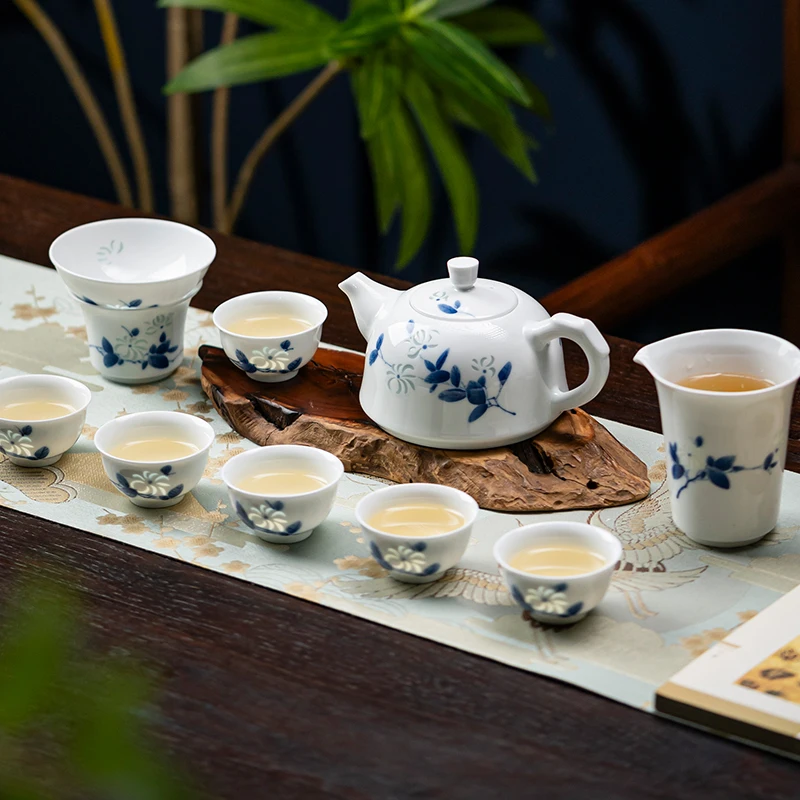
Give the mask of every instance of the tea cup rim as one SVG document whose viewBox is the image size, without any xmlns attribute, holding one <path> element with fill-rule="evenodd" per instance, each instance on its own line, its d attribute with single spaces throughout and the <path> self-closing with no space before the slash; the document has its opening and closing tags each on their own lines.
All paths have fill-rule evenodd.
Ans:
<svg viewBox="0 0 800 800">
<path fill-rule="evenodd" d="M 308 498 L 338 484 L 345 471 L 344 466 L 340 459 L 327 451 L 310 445 L 268 445 L 244 451 L 230 458 L 223 466 L 220 475 L 226 487 L 234 490 L 249 499 L 261 499 L 268 497 L 294 500 Z M 253 452 L 263 456 L 265 451 L 274 451 L 280 448 L 281 454 L 275 454 L 276 459 L 282 454 L 289 455 L 288 449 L 296 453 L 302 451 L 302 455 L 312 454 L 312 458 L 324 460 L 336 469 L 337 473 L 335 478 L 327 482 L 322 486 L 303 493 L 276 493 L 252 492 L 241 488 L 226 476 L 229 465 L 237 460 L 244 461 L 248 459 L 256 460 Z"/>
<path fill-rule="evenodd" d="M 611 545 L 616 554 L 613 558 L 608 558 L 602 566 L 589 572 L 577 573 L 567 578 L 571 581 L 599 577 L 611 570 L 620 559 L 623 551 L 621 541 L 611 533 L 604 529 L 587 523 L 566 521 L 555 521 L 533 523 L 508 531 L 497 540 L 493 548 L 493 556 L 499 567 L 520 578 L 554 583 L 566 580 L 564 576 L 545 575 L 518 569 L 510 565 L 501 554 L 502 545 L 515 538 L 525 539 L 532 536 L 534 539 L 539 534 L 558 532 L 569 534 L 569 532 L 578 529 Z"/>
<path fill-rule="evenodd" d="M 356 505 L 354 512 L 357 524 L 371 534 L 376 534 L 387 537 L 392 540 L 412 540 L 416 538 L 420 538 L 426 541 L 437 541 L 462 534 L 474 525 L 477 518 L 480 507 L 473 497 L 459 489 L 445 485 L 420 482 L 422 483 L 398 484 L 383 487 L 362 498 Z M 374 527 L 367 522 L 363 513 L 363 504 L 379 496 L 385 497 L 390 494 L 407 495 L 420 488 L 429 491 L 435 489 L 451 495 L 455 493 L 466 502 L 472 511 L 471 516 L 465 518 L 464 524 L 453 530 L 422 537 L 407 536 L 394 534 Z"/>
<path fill-rule="evenodd" d="M 48 250 L 48 256 L 57 270 L 62 271 L 72 277 L 100 285 L 116 285 L 122 283 L 127 286 L 156 287 L 162 284 L 167 285 L 172 282 L 206 270 L 216 258 L 216 245 L 211 237 L 193 226 L 171 220 L 152 217 L 118 217 L 93 221 L 72 227 L 63 232 L 52 241 Z M 202 259 L 199 264 L 183 275 L 157 280 L 130 280 L 120 281 L 116 279 L 93 277 L 66 267 L 53 256 L 57 245 L 63 245 L 63 240 L 77 231 L 92 227 L 101 227 L 119 223 L 148 226 L 159 226 L 177 229 L 183 229 L 201 240 L 206 247 L 210 244 L 210 256 L 206 259 Z"/>
<path fill-rule="evenodd" d="M 689 339 L 712 333 L 737 335 L 742 334 L 768 340 L 785 345 L 793 350 L 800 362 L 800 348 L 782 337 L 767 332 L 736 328 L 712 328 L 690 331 L 673 335 L 641 347 L 634 355 L 632 361 L 646 368 L 656 382 L 675 390 L 701 396 L 720 398 L 726 398 L 727 402 L 766 395 L 771 392 L 785 388 L 800 380 L 800 365 L 796 368 L 794 377 L 790 377 L 782 381 L 763 388 L 739 392 L 722 392 L 685 386 L 670 380 L 650 370 L 645 359 L 641 355 L 642 351 L 654 345 L 666 344 L 679 340 Z"/>
<path fill-rule="evenodd" d="M 166 462 L 173 464 L 180 464 L 208 453 L 215 440 L 215 434 L 212 426 L 204 420 L 192 415 L 173 411 L 150 410 L 127 414 L 107 421 L 95 432 L 94 443 L 95 447 L 102 456 L 125 464 L 152 464 Z M 163 419 L 163 415 L 178 415 L 169 418 L 182 421 L 192 420 L 187 424 L 194 425 L 208 434 L 208 440 L 205 445 L 194 452 L 177 458 L 149 460 L 134 460 L 117 456 L 111 453 L 103 446 L 102 439 L 105 432 L 119 424 L 124 420 L 133 419 L 141 419 L 145 417 L 155 418 L 157 416 Z"/>
<path fill-rule="evenodd" d="M 313 331 L 322 326 L 327 319 L 329 311 L 326 305 L 316 297 L 305 293 L 280 290 L 267 290 L 263 291 L 246 293 L 232 297 L 218 305 L 212 315 L 212 320 L 216 328 L 227 335 L 253 341 L 274 341 L 279 342 L 293 336 L 299 336 Z M 218 312 L 227 306 L 246 299 L 251 299 L 268 295 L 274 297 L 278 295 L 285 295 L 299 297 L 312 301 L 322 312 L 322 316 L 320 320 L 306 328 L 292 333 L 274 336 L 261 336 L 236 333 L 220 323 L 218 317 Z"/>
<path fill-rule="evenodd" d="M 36 373 L 12 376 L 0 379 L 0 394 L 8 384 L 16 382 L 24 382 L 30 379 L 35 379 L 64 383 L 71 386 L 79 392 L 83 399 L 80 406 L 76 408 L 71 412 L 62 416 L 36 420 L 25 419 L 21 420 L 14 420 L 0 415 L 0 420 L 5 424 L 12 424 L 18 426 L 28 424 L 32 425 L 52 422 L 57 423 L 69 421 L 85 412 L 91 402 L 92 396 L 91 390 L 82 382 L 66 376 Z"/>
<path fill-rule="evenodd" d="M 69 289 L 67 289 L 71 299 L 82 306 L 116 312 L 134 312 L 153 311 L 157 309 L 168 309 L 180 305 L 185 302 L 194 298 L 202 288 L 203 281 L 202 278 L 194 288 L 180 298 L 174 301 L 170 301 L 166 303 L 147 306 L 138 306 L 134 307 L 124 306 L 116 306 L 94 302 L 87 302 L 87 300 L 77 295 Z"/>
</svg>

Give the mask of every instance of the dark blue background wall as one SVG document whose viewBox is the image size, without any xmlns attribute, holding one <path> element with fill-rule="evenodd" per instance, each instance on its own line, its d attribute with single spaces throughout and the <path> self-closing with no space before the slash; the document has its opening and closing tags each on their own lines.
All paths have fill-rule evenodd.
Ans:
<svg viewBox="0 0 800 800">
<path fill-rule="evenodd" d="M 780 0 L 524 0 L 549 31 L 552 46 L 509 54 L 547 92 L 555 118 L 550 127 L 529 116 L 524 124 L 543 144 L 535 160 L 541 181 L 532 187 L 482 140 L 467 140 L 482 190 L 482 215 L 477 251 L 487 274 L 516 282 L 539 295 L 673 223 L 780 163 Z M 236 232 L 242 235 L 362 268 L 392 271 L 395 241 L 376 235 L 369 175 L 361 148 L 347 78 L 341 78 L 321 96 L 263 163 Z M 16 8 L 6 1 L 0 9 L 0 171 L 113 200 L 112 186 L 87 124 L 48 50 Z M 778 249 L 769 248 L 679 294 L 621 332 L 646 339 L 686 327 L 729 324 L 775 329 L 778 291 Z M 164 45 L 164 13 L 148 0 L 114 0 L 155 176 L 159 210 L 168 213 L 165 160 Z M 40 0 L 64 32 L 85 69 L 120 142 L 124 142 L 91 0 Z M 309 79 L 302 76 L 267 85 L 237 88 L 232 95 L 231 174 L 272 117 Z M 445 198 L 437 187 L 435 222 L 428 244 L 404 275 L 415 280 L 439 274 L 457 249 Z M 219 41 L 219 15 L 207 14 L 207 45 Z M 324 0 L 322 4 L 341 16 L 346 0 Z"/>
</svg>

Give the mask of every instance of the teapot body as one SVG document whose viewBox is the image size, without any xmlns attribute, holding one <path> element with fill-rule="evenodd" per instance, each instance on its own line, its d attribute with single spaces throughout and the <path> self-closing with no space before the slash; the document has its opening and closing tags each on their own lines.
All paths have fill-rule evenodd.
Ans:
<svg viewBox="0 0 800 800">
<path fill-rule="evenodd" d="M 420 445 L 448 449 L 480 449 L 511 444 L 535 435 L 552 423 L 551 385 L 563 391 L 567 389 L 561 342 L 548 343 L 540 358 L 521 333 L 525 324 L 550 318 L 545 309 L 531 300 L 517 305 L 513 312 L 496 319 L 476 320 L 456 315 L 444 320 L 418 313 L 403 295 L 390 312 L 377 318 L 370 335 L 360 397 L 363 411 L 384 430 L 401 439 Z"/>
<path fill-rule="evenodd" d="M 564 411 L 590 400 L 602 389 L 609 370 L 609 347 L 591 321 L 563 313 L 551 317 L 541 304 L 513 286 L 478 278 L 478 261 L 463 257 L 448 261 L 449 279 L 434 280 L 401 293 L 357 273 L 339 285 L 351 300 L 359 328 L 368 342 L 360 399 L 364 412 L 385 431 L 401 439 L 424 446 L 457 450 L 482 449 L 518 443 L 542 431 Z M 568 390 L 560 338 L 570 338 L 583 348 L 589 364 L 589 377 L 578 387 Z"/>
</svg>

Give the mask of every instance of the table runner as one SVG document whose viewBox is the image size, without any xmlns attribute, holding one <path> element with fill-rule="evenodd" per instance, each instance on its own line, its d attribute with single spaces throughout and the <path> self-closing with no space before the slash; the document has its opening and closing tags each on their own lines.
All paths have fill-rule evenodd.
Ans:
<svg viewBox="0 0 800 800">
<path fill-rule="evenodd" d="M 800 475 L 786 473 L 779 526 L 758 545 L 734 551 L 715 551 L 695 545 L 674 528 L 669 512 L 662 436 L 614 422 L 602 421 L 612 433 L 647 463 L 654 492 L 639 504 L 614 509 L 519 515 L 480 511 L 467 552 L 458 567 L 433 584 L 411 585 L 394 582 L 371 557 L 352 511 L 360 498 L 384 484 L 362 475 L 344 475 L 332 515 L 307 541 L 292 546 L 265 544 L 242 525 L 232 511 L 219 472 L 229 457 L 255 446 L 238 435 L 217 415 L 200 388 L 198 346 L 219 343 L 209 312 L 189 309 L 183 362 L 176 373 L 159 383 L 127 387 L 104 381 L 89 364 L 83 316 L 54 271 L 0 256 L 0 377 L 37 372 L 66 375 L 82 381 L 94 392 L 82 436 L 74 448 L 52 467 L 19 469 L 0 454 L 0 504 L 8 507 L 286 593 L 510 665 L 571 683 L 635 707 L 651 711 L 654 690 L 677 670 L 800 582 Z M 498 536 L 519 525 L 555 518 L 586 521 L 613 531 L 623 541 L 624 559 L 601 606 L 578 625 L 548 629 L 525 620 L 506 592 L 490 553 Z M 141 509 L 129 503 L 107 480 L 92 441 L 98 426 L 118 415 L 152 409 L 175 410 L 210 421 L 217 435 L 203 480 L 187 499 L 171 509 Z"/>
</svg>

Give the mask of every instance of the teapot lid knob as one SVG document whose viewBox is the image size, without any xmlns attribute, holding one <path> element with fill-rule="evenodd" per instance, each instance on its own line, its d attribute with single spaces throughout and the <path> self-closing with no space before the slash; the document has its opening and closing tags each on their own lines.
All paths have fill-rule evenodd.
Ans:
<svg viewBox="0 0 800 800">
<path fill-rule="evenodd" d="M 449 259 L 447 263 L 448 270 L 451 281 L 455 288 L 460 291 L 467 291 L 472 289 L 477 279 L 479 263 L 478 259 L 471 257 L 462 256 Z"/>
</svg>

